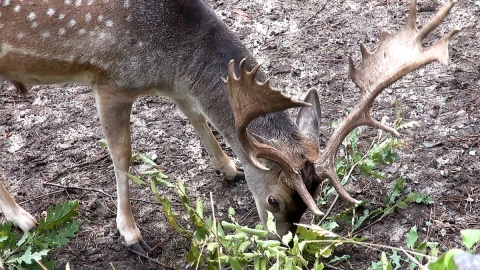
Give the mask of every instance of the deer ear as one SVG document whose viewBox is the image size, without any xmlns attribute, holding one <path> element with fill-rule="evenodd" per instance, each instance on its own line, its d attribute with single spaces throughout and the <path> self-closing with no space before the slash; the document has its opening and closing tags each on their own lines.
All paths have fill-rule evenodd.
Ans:
<svg viewBox="0 0 480 270">
<path fill-rule="evenodd" d="M 305 107 L 301 107 L 299 111 L 297 116 L 296 123 L 299 128 L 303 134 L 312 139 L 318 142 L 319 134 L 319 127 L 321 119 L 321 111 L 319 99 L 318 95 L 315 89 L 310 89 L 306 96 L 304 101 L 311 104 L 311 106 Z"/>
</svg>

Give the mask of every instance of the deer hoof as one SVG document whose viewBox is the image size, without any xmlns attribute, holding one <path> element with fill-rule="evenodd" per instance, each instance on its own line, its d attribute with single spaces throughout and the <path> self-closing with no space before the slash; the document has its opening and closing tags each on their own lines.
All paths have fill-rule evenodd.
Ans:
<svg viewBox="0 0 480 270">
<path fill-rule="evenodd" d="M 243 167 L 240 167 L 236 166 L 237 171 L 235 175 L 230 175 L 224 174 L 226 181 L 231 182 L 235 182 L 241 180 L 245 180 L 245 175 L 243 169 Z"/>
<path fill-rule="evenodd" d="M 232 181 L 233 181 L 245 180 L 245 175 L 243 171 L 242 169 L 242 171 L 238 171 L 238 172 L 236 176 L 235 175 Z"/>
<path fill-rule="evenodd" d="M 143 255 L 147 255 L 148 253 L 148 252 L 152 251 L 152 248 L 143 240 L 139 241 L 141 242 L 132 245 L 128 247 L 130 251 L 131 251 L 134 253 L 139 253 Z"/>
</svg>

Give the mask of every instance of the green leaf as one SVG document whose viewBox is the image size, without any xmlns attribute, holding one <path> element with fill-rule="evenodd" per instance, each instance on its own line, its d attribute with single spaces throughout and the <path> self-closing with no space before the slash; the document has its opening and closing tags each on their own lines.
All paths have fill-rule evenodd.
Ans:
<svg viewBox="0 0 480 270">
<path fill-rule="evenodd" d="M 418 253 L 426 254 L 427 247 L 427 243 L 428 242 L 424 241 L 420 243 L 419 243 L 417 247 L 416 246 L 415 251 L 420 252 Z"/>
<path fill-rule="evenodd" d="M 376 178 L 376 179 L 380 179 L 384 177 L 384 175 L 383 175 L 377 170 L 373 170 L 372 172 L 372 176 Z"/>
<path fill-rule="evenodd" d="M 139 154 L 138 157 L 146 164 L 154 166 L 157 166 L 157 164 L 152 160 L 150 158 L 143 154 Z"/>
<path fill-rule="evenodd" d="M 363 213 L 363 215 L 356 219 L 355 223 L 352 230 L 357 230 L 369 216 L 370 214 L 369 210 L 367 209 L 365 209 Z"/>
<path fill-rule="evenodd" d="M 237 250 L 238 248 L 238 251 L 244 253 L 246 250 L 251 244 L 250 242 L 243 242 L 238 246 Z"/>
<path fill-rule="evenodd" d="M 334 263 L 344 261 L 348 261 L 350 259 L 350 255 L 346 254 L 344 255 L 343 255 L 339 257 L 340 256 L 335 256 L 331 261 L 330 259 L 330 263 Z"/>
<path fill-rule="evenodd" d="M 267 228 L 267 231 L 272 233 L 276 234 L 277 230 L 276 229 L 276 223 L 275 223 L 273 214 L 271 212 L 267 211 L 267 215 L 268 215 L 266 224 Z"/>
<path fill-rule="evenodd" d="M 40 220 L 39 224 L 36 231 L 40 232 L 44 232 L 48 230 L 54 230 L 56 227 L 63 226 L 65 223 L 73 221 L 73 217 L 77 215 L 77 212 L 79 204 L 77 200 L 72 201 L 67 201 L 63 204 L 57 204 L 54 211 L 52 208 L 48 208 L 46 217 Z"/>
<path fill-rule="evenodd" d="M 393 250 L 393 254 L 390 257 L 391 261 L 395 267 L 394 269 L 401 269 L 401 256 L 399 256 L 397 250 Z"/>
<path fill-rule="evenodd" d="M 150 186 L 152 191 L 154 195 L 154 198 L 157 203 L 161 203 L 161 197 L 159 193 L 156 185 L 156 181 L 150 181 Z"/>
<path fill-rule="evenodd" d="M 381 261 L 377 262 L 371 262 L 371 264 L 368 268 L 368 270 L 380 270 L 382 269 L 382 265 L 383 265 Z"/>
<path fill-rule="evenodd" d="M 198 198 L 197 197 L 196 206 L 196 210 L 195 210 L 197 214 L 200 218 L 204 218 L 203 217 L 204 208 L 203 201 Z"/>
<path fill-rule="evenodd" d="M 234 230 L 238 232 L 242 232 L 246 233 L 250 235 L 258 236 L 262 238 L 263 238 L 267 237 L 268 233 L 269 232 L 264 230 L 258 229 L 254 229 L 246 227 L 224 221 L 221 221 L 221 224 L 225 229 Z"/>
<path fill-rule="evenodd" d="M 469 249 L 471 249 L 476 243 L 480 241 L 480 230 L 476 229 L 467 229 L 461 231 L 462 239 L 463 244 Z"/>
<path fill-rule="evenodd" d="M 405 180 L 402 178 L 398 178 L 396 182 L 394 187 L 390 193 L 387 198 L 386 204 L 389 205 L 390 205 L 394 204 L 396 200 L 402 193 L 404 189 L 404 184 Z"/>
<path fill-rule="evenodd" d="M 180 225 L 177 221 L 178 214 L 173 211 L 171 201 L 165 196 L 164 196 L 160 198 L 160 202 L 161 202 L 163 208 L 163 212 L 165 216 L 169 222 L 170 226 L 183 236 L 189 239 L 192 232 L 186 230 L 182 227 Z"/>
<path fill-rule="evenodd" d="M 417 242 L 418 238 L 417 227 L 415 226 L 413 227 L 412 227 L 408 233 L 407 232 L 406 239 L 407 247 L 411 249 L 414 249 L 415 243 Z"/>
<path fill-rule="evenodd" d="M 105 150 L 108 149 L 108 143 L 106 139 L 100 139 L 99 141 L 101 148 Z"/>
<path fill-rule="evenodd" d="M 32 253 L 32 247 L 28 246 L 24 253 L 21 256 L 12 258 L 6 261 L 8 263 L 13 264 L 11 263 L 20 264 L 24 263 L 28 265 L 29 265 L 36 260 L 41 261 L 43 256 L 47 255 L 49 251 L 48 249 L 35 252 Z"/>
<path fill-rule="evenodd" d="M 291 232 L 289 231 L 286 235 L 282 236 L 282 243 L 288 246 L 292 240 L 293 238 L 293 236 Z"/>
<path fill-rule="evenodd" d="M 148 185 L 147 184 L 146 182 L 137 176 L 133 175 L 129 173 L 126 173 L 127 177 L 133 181 L 134 183 L 144 186 Z"/>
<path fill-rule="evenodd" d="M 327 230 L 332 231 L 340 226 L 339 225 L 335 220 L 329 220 L 331 221 L 326 221 L 321 224 L 322 227 Z"/>
<path fill-rule="evenodd" d="M 393 267 L 392 266 L 390 262 L 387 257 L 385 252 L 382 252 L 381 257 L 382 266 L 382 270 L 392 270 Z"/>
<path fill-rule="evenodd" d="M 26 234 L 25 232 L 17 243 L 16 246 L 19 247 L 25 243 L 27 239 L 30 235 L 30 233 L 26 232 Z"/>
<path fill-rule="evenodd" d="M 64 226 L 58 227 L 54 230 L 50 231 L 46 231 L 41 234 L 37 235 L 32 241 L 34 245 L 41 248 L 46 249 L 58 248 L 67 245 L 70 241 L 70 239 L 75 237 L 76 233 L 78 232 L 79 226 L 78 222 L 73 221 L 62 224 Z"/>
<path fill-rule="evenodd" d="M 162 178 L 152 177 L 152 181 L 153 180 L 159 184 L 164 186 L 168 188 L 175 188 L 175 185 L 172 183 L 166 180 L 168 178 Z"/>
<path fill-rule="evenodd" d="M 267 268 L 268 258 L 262 257 L 264 258 L 262 258 L 259 257 L 254 260 L 254 269 L 257 270 L 266 270 Z"/>
<path fill-rule="evenodd" d="M 235 210 L 231 207 L 229 207 L 228 212 L 228 217 L 231 219 L 233 219 L 235 215 Z"/>
<path fill-rule="evenodd" d="M 415 202 L 421 204 L 430 205 L 434 203 L 434 200 L 429 196 L 425 194 L 415 193 L 409 193 L 406 199 L 405 200 L 406 203 Z"/>
<path fill-rule="evenodd" d="M 244 268 L 239 261 L 238 258 L 234 257 L 229 257 L 229 261 L 230 265 L 233 270 L 243 270 Z"/>
<path fill-rule="evenodd" d="M 168 177 L 167 175 L 163 174 L 163 172 L 157 169 L 153 170 L 149 170 L 140 172 L 140 174 L 145 175 L 151 175 L 156 176 L 158 177 L 167 179 Z"/>
<path fill-rule="evenodd" d="M 3 249 L 7 249 L 14 250 L 17 246 L 17 241 L 19 237 L 19 233 L 15 232 L 12 231 L 12 225 L 14 225 L 10 222 L 5 222 L 4 224 L 0 224 L 0 237 L 6 237 L 6 239 L 0 242 L 0 250 Z"/>
<path fill-rule="evenodd" d="M 365 175 L 366 176 L 370 176 L 372 173 L 372 169 L 373 167 L 371 165 L 363 164 L 361 165 L 360 166 L 360 170 L 361 174 Z"/>
<path fill-rule="evenodd" d="M 455 255 L 460 254 L 465 252 L 459 249 L 451 249 L 443 255 L 436 261 L 432 263 L 429 264 L 429 269 L 432 270 L 455 270 L 456 268 L 454 264 L 454 260 L 453 259 Z"/>
</svg>

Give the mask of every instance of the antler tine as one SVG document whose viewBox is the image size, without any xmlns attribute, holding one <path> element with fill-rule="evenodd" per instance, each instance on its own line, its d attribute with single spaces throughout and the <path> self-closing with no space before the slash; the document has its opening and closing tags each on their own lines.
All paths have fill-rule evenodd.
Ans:
<svg viewBox="0 0 480 270">
<path fill-rule="evenodd" d="M 338 150 L 345 137 L 356 127 L 365 125 L 380 129 L 398 136 L 398 132 L 392 128 L 372 119 L 369 112 L 373 102 L 381 91 L 410 72 L 436 60 L 444 64 L 448 64 L 448 43 L 452 36 L 461 30 L 455 28 L 428 49 L 422 49 L 422 41 L 431 31 L 437 27 L 448 14 L 456 0 L 449 0 L 422 29 L 418 30 L 416 26 L 416 1 L 412 1 L 408 21 L 397 33 L 393 34 L 382 30 L 380 34 L 380 45 L 371 53 L 362 43 L 360 47 L 363 61 L 359 67 L 355 67 L 353 60 L 349 57 L 350 76 L 361 92 L 361 98 L 359 103 L 354 109 L 339 125 L 330 138 L 324 151 L 319 159 L 317 170 L 321 179 L 329 178 L 332 182 L 339 195 L 347 201 L 355 204 L 359 202 L 349 196 L 333 170 L 333 164 Z"/>
<path fill-rule="evenodd" d="M 407 25 L 409 28 L 416 29 L 417 15 L 417 10 L 416 8 L 417 2 L 416 0 L 412 0 L 411 2 L 408 19 L 407 20 Z"/>
<path fill-rule="evenodd" d="M 429 33 L 437 27 L 448 14 L 453 6 L 457 1 L 458 0 L 449 0 L 447 4 L 444 5 L 428 23 L 424 25 L 418 34 L 418 37 L 419 41 L 423 40 Z M 410 13 L 410 16 L 412 16 L 412 13 Z M 457 32 L 459 31 L 458 29 Z"/>
</svg>

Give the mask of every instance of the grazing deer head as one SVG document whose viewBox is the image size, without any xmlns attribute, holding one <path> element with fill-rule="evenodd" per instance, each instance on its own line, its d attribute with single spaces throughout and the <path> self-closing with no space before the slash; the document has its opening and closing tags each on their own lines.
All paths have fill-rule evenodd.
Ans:
<svg viewBox="0 0 480 270">
<path fill-rule="evenodd" d="M 293 100 L 272 89 L 267 81 L 259 83 L 265 76 L 259 69 L 249 52 L 203 0 L 146 0 L 142 1 L 114 0 L 63 1 L 57 0 L 24 2 L 12 0 L 2 2 L 0 9 L 0 76 L 11 81 L 22 93 L 26 92 L 25 84 L 46 84 L 62 82 L 75 82 L 92 86 L 102 127 L 113 162 L 117 188 L 117 227 L 128 246 L 139 252 L 147 252 L 150 248 L 144 241 L 132 215 L 127 174 L 131 155 L 130 116 L 132 105 L 138 96 L 147 94 L 167 96 L 173 100 L 194 126 L 216 169 L 232 179 L 244 176 L 255 200 L 260 218 L 265 223 L 268 211 L 273 212 L 279 236 L 293 229 L 307 208 L 315 215 L 322 215 L 314 200 L 323 179 L 330 179 L 339 194 L 349 202 L 358 203 L 343 188 L 333 169 L 333 163 L 340 144 L 347 134 L 354 128 L 361 125 L 373 126 L 397 134 L 394 130 L 371 119 L 368 112 L 375 98 L 383 89 L 409 72 L 435 60 L 444 63 L 448 61 L 447 45 L 449 38 L 459 30 L 454 30 L 427 51 L 421 48 L 422 39 L 442 21 L 455 2 L 448 2 L 424 28 L 417 30 L 415 24 L 415 1 L 413 1 L 407 25 L 397 34 L 381 33 L 381 43 L 373 54 L 362 46 L 363 64 L 356 69 L 351 61 L 351 75 L 362 94 L 359 105 L 351 112 L 334 132 L 323 152 L 319 152 L 318 131 L 321 116 L 318 93 L 310 89 L 304 101 Z M 35 226 L 36 220 L 18 205 L 0 182 L 0 208 L 7 218 L 26 231 Z M 207 119 L 221 133 L 243 164 L 244 174 L 224 153 L 207 124 Z M 296 122 L 289 118 L 284 110 L 301 106 Z M 226 76 L 225 84 L 219 79 Z"/>
<path fill-rule="evenodd" d="M 224 79 L 227 90 L 227 96 L 235 118 L 236 133 L 245 153 L 247 166 L 245 171 L 248 180 L 251 172 L 252 177 L 255 181 L 253 191 L 262 221 L 266 221 L 266 210 L 272 212 L 277 222 L 277 233 L 281 235 L 286 234 L 300 218 L 307 207 L 316 215 L 323 215 L 312 196 L 320 183 L 316 175 L 314 166 L 319 153 L 318 138 L 318 130 L 321 114 L 318 96 L 316 90 L 311 90 L 304 101 L 297 101 L 285 96 L 278 91 L 272 89 L 268 80 L 263 83 L 257 81 L 256 76 L 260 66 L 256 66 L 249 72 L 245 69 L 246 62 L 244 58 L 239 65 L 240 77 L 235 76 L 235 60 L 230 61 L 228 71 L 228 79 Z M 269 113 L 282 111 L 294 107 L 302 107 L 299 112 L 295 132 L 289 141 L 282 141 L 282 137 L 265 138 L 246 129 L 250 123 L 259 116 Z M 256 158 L 262 158 L 262 163 Z"/>
<path fill-rule="evenodd" d="M 279 174 L 278 178 L 283 185 L 279 190 L 274 188 L 256 196 L 267 200 L 261 201 L 256 197 L 258 211 L 268 210 L 273 212 L 278 224 L 278 220 L 284 221 L 279 231 L 280 235 L 293 227 L 292 224 L 299 218 L 301 209 L 305 209 L 304 204 L 316 215 L 323 215 L 315 203 L 313 196 L 319 193 L 320 184 L 324 179 L 329 179 L 341 197 L 352 204 L 361 203 L 350 196 L 341 183 L 334 169 L 334 161 L 340 145 L 348 134 L 357 127 L 365 125 L 380 129 L 398 136 L 397 131 L 371 118 L 369 112 L 374 100 L 384 89 L 410 72 L 434 61 L 448 65 L 448 41 L 460 29 L 453 29 L 439 41 L 429 48 L 425 49 L 421 45 L 425 37 L 440 24 L 449 12 L 456 1 L 449 1 L 420 31 L 416 26 L 416 1 L 412 1 L 407 24 L 398 32 L 394 34 L 381 30 L 380 44 L 372 53 L 361 43 L 362 64 L 358 68 L 354 66 L 353 60 L 349 57 L 351 78 L 360 90 L 361 96 L 360 101 L 350 114 L 340 123 L 331 136 L 323 152 L 318 157 L 318 124 L 320 117 L 319 102 L 315 92 L 310 92 L 304 102 L 291 99 L 270 88 L 268 80 L 263 83 L 256 81 L 255 76 L 260 66 L 254 67 L 251 72 L 245 71 L 245 61 L 240 62 L 240 78 L 234 74 L 234 62 L 230 61 L 228 78 L 225 82 L 227 86 L 228 98 L 234 113 L 238 137 L 247 154 L 249 162 L 258 170 L 269 171 L 256 158 L 263 158 L 275 164 L 277 171 L 273 170 L 270 174 Z M 306 136 L 300 136 L 295 146 L 283 147 L 277 143 L 266 140 L 247 129 L 251 121 L 264 114 L 284 110 L 293 107 L 302 107 L 296 122 Z M 275 199 L 275 205 L 290 205 L 282 208 L 267 206 L 271 197 L 267 193 L 284 194 L 286 189 L 292 192 L 289 196 L 280 196 L 280 202 Z M 302 201 L 296 204 L 296 208 L 291 207 L 294 195 L 300 197 Z M 309 110 L 306 106 L 313 106 Z M 266 218 L 264 213 L 262 220 Z"/>
</svg>

